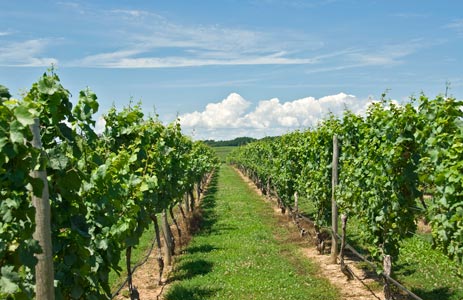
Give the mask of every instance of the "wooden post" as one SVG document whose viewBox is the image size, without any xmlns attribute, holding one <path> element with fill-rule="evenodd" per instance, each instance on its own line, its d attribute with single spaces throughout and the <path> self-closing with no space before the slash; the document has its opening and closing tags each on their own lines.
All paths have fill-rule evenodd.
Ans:
<svg viewBox="0 0 463 300">
<path fill-rule="evenodd" d="M 384 274 L 388 276 L 391 276 L 392 264 L 391 256 L 389 255 L 385 255 L 383 259 L 383 264 Z M 390 287 L 388 279 L 385 276 L 384 278 L 385 283 L 384 287 L 384 291 L 385 299 L 387 300 L 391 300 L 392 298 L 391 290 Z"/>
<path fill-rule="evenodd" d="M 335 192 L 338 181 L 338 158 L 339 154 L 338 147 L 338 139 L 335 134 L 333 137 L 333 149 L 332 172 L 332 230 L 333 234 L 332 234 L 331 257 L 331 263 L 335 264 L 337 263 L 338 247 L 337 243 L 338 221 L 338 213 L 336 201 L 335 196 Z"/>
<path fill-rule="evenodd" d="M 346 276 L 348 281 L 349 280 L 353 280 L 354 276 L 352 271 L 344 262 L 344 252 L 346 241 L 346 230 L 348 217 L 345 213 L 341 215 L 342 227 L 341 245 L 340 252 L 340 262 L 341 270 Z"/>
<path fill-rule="evenodd" d="M 40 179 L 43 183 L 42 196 L 37 198 L 32 192 L 32 202 L 35 209 L 35 218 L 36 226 L 33 238 L 38 241 L 43 253 L 41 253 L 36 255 L 38 261 L 35 268 L 36 278 L 36 300 L 54 300 L 54 281 L 53 258 L 53 254 L 51 236 L 51 211 L 49 199 L 49 191 L 46 170 L 35 170 L 31 172 L 31 177 Z M 38 149 L 42 149 L 42 145 L 40 136 L 39 119 L 34 119 L 35 123 L 30 126 L 33 135 L 32 146 Z"/>
<path fill-rule="evenodd" d="M 296 224 L 298 224 L 298 194 L 296 190 L 294 193 L 294 208 L 291 214 L 293 221 Z"/>
<path fill-rule="evenodd" d="M 343 261 L 344 257 L 344 252 L 346 236 L 346 228 L 348 216 L 345 214 L 341 214 L 342 228 L 341 244 L 340 251 L 340 260 Z"/>
<path fill-rule="evenodd" d="M 172 264 L 172 239 L 169 224 L 168 222 L 166 210 L 163 210 L 162 215 L 162 226 L 164 238 L 165 246 L 165 254 L 167 266 Z"/>
<path fill-rule="evenodd" d="M 171 255 L 175 255 L 175 253 L 176 241 L 172 231 L 171 227 L 167 222 L 168 226 L 166 227 L 170 236 L 171 246 Z M 168 214 L 167 209 L 165 212 L 167 216 L 166 217 L 166 221 L 168 217 Z"/>
<path fill-rule="evenodd" d="M 181 230 L 176 219 L 173 211 L 173 207 L 171 205 L 169 208 L 169 213 L 173 222 L 176 227 L 178 236 L 178 240 L 180 241 L 180 247 L 182 247 L 181 243 L 181 239 L 182 235 Z M 179 206 L 181 206 L 180 204 Z"/>
</svg>

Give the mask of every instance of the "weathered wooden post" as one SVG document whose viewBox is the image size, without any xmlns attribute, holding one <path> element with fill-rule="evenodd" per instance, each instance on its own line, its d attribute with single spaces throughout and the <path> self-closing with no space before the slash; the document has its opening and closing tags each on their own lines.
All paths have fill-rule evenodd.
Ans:
<svg viewBox="0 0 463 300">
<path fill-rule="evenodd" d="M 181 240 L 182 235 L 181 230 L 177 221 L 175 215 L 173 211 L 173 206 L 170 206 L 169 209 L 169 213 L 171 217 L 172 221 L 177 229 L 178 239 L 180 242 L 180 247 L 182 247 Z M 180 207 L 182 206 L 180 205 L 179 205 Z"/>
<path fill-rule="evenodd" d="M 340 260 L 343 261 L 344 257 L 344 252 L 346 240 L 346 229 L 348 216 L 346 214 L 342 214 L 341 216 L 342 224 L 342 231 L 341 242 L 341 246 L 339 256 L 340 254 Z"/>
<path fill-rule="evenodd" d="M 344 253 L 346 242 L 346 230 L 348 217 L 345 213 L 341 215 L 342 227 L 341 245 L 340 252 L 340 262 L 341 270 L 346 276 L 348 280 L 353 280 L 354 276 L 352 270 L 345 264 L 344 259 Z"/>
<path fill-rule="evenodd" d="M 338 143 L 338 139 L 335 134 L 333 138 L 332 175 L 332 234 L 331 257 L 331 263 L 335 264 L 337 263 L 338 247 L 337 243 L 338 223 L 338 212 L 336 200 L 335 195 L 336 187 L 338 183 L 338 162 L 339 154 Z"/>
<path fill-rule="evenodd" d="M 162 215 L 162 226 L 164 239 L 165 245 L 165 254 L 166 262 L 167 266 L 172 264 L 172 251 L 173 247 L 172 242 L 172 238 L 167 216 L 166 210 L 163 210 Z"/>
<path fill-rule="evenodd" d="M 53 258 L 51 236 L 51 211 L 49 199 L 49 191 L 46 170 L 42 170 L 43 167 L 40 161 L 40 170 L 35 170 L 31 171 L 31 177 L 42 180 L 43 184 L 42 194 L 41 197 L 37 197 L 32 192 L 32 202 L 35 209 L 35 220 L 36 226 L 33 238 L 38 241 L 43 253 L 41 253 L 36 255 L 38 261 L 35 268 L 36 276 L 36 300 L 54 300 L 54 281 Z M 35 118 L 34 124 L 30 126 L 33 135 L 32 146 L 37 149 L 42 149 L 42 145 L 40 135 L 39 120 Z"/>
<path fill-rule="evenodd" d="M 391 276 L 392 264 L 392 260 L 390 255 L 385 255 L 383 259 L 383 265 L 384 273 L 385 275 L 390 277 Z M 384 287 L 384 292 L 385 298 L 386 300 L 390 300 L 392 299 L 392 295 L 388 278 L 386 277 L 384 277 L 385 284 Z"/>
</svg>

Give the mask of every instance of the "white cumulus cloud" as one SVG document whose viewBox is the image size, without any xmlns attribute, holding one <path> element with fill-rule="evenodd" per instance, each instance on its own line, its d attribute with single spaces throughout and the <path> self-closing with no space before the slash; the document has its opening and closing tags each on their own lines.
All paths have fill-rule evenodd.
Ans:
<svg viewBox="0 0 463 300">
<path fill-rule="evenodd" d="M 232 93 L 225 99 L 218 103 L 212 103 L 208 104 L 203 112 L 197 112 L 197 111 L 183 115 L 180 118 L 183 126 L 188 127 L 212 129 L 210 128 L 236 128 L 240 126 L 239 121 L 241 115 L 243 115 L 251 103 L 247 101 L 238 94 L 236 93 Z"/>
<path fill-rule="evenodd" d="M 195 139 L 209 139 L 222 140 L 229 139 L 239 136 L 250 136 L 259 138 L 265 136 L 279 135 L 297 129 L 304 129 L 312 127 L 325 118 L 331 113 L 340 117 L 347 108 L 355 113 L 363 113 L 371 100 L 367 99 L 359 99 L 355 96 L 342 93 L 327 96 L 317 99 L 313 97 L 308 97 L 286 102 L 282 102 L 277 98 L 259 101 L 253 108 L 251 103 L 236 93 L 232 93 L 221 102 L 208 104 L 203 111 L 184 114 L 179 117 L 185 133 L 194 135 Z"/>
<path fill-rule="evenodd" d="M 104 120 L 103 116 L 101 116 L 96 120 L 95 127 L 94 131 L 98 134 L 99 134 L 103 133 L 105 129 L 106 123 L 105 118 Z"/>
</svg>

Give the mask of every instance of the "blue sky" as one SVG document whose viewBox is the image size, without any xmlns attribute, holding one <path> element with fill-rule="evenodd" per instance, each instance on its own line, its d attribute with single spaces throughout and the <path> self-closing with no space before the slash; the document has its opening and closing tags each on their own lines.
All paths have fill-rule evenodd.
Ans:
<svg viewBox="0 0 463 300">
<path fill-rule="evenodd" d="M 65 0 L 20 1 L 0 0 L 0 84 L 6 85 L 16 98 L 33 83 L 53 62 L 64 85 L 75 95 L 88 86 L 98 95 L 102 114 L 113 104 L 119 107 L 128 104 L 130 99 L 141 100 L 146 113 L 156 111 L 165 123 L 181 117 L 186 132 L 198 138 L 225 139 L 240 135 L 262 136 L 280 134 L 284 132 L 313 125 L 328 112 L 339 113 L 347 103 L 353 110 L 361 112 L 370 99 L 376 99 L 387 89 L 389 97 L 401 101 L 422 92 L 431 97 L 445 92 L 446 81 L 450 82 L 450 94 L 461 99 L 463 94 L 463 1 L 333 0 L 226 0 L 204 1 L 120 1 L 98 0 L 93 1 Z"/>
</svg>

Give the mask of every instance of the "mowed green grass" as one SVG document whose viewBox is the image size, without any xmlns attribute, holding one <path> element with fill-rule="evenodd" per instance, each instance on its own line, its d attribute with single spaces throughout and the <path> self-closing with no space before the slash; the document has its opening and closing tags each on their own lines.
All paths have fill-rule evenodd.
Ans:
<svg viewBox="0 0 463 300">
<path fill-rule="evenodd" d="M 279 226 L 270 206 L 266 203 L 252 190 L 248 186 L 230 166 L 222 165 L 211 185 L 202 203 L 203 216 L 200 232 L 195 235 L 186 249 L 186 253 L 177 259 L 171 279 L 172 283 L 165 296 L 166 300 L 195 299 L 286 299 L 339 299 L 338 291 L 325 279 L 320 278 L 317 274 L 317 268 L 299 254 L 295 245 L 284 242 L 291 235 L 284 227 Z"/>
<path fill-rule="evenodd" d="M 218 157 L 221 162 L 225 162 L 226 160 L 227 155 L 234 149 L 237 148 L 234 146 L 222 146 L 218 147 L 213 147 L 214 151 L 215 150 Z"/>
<path fill-rule="evenodd" d="M 398 260 L 395 267 L 395 277 L 402 283 L 416 294 L 424 299 L 463 300 L 463 266 L 455 261 L 450 259 L 437 249 L 433 249 L 430 241 L 425 239 L 432 239 L 429 235 L 419 234 L 402 241 Z"/>
</svg>

